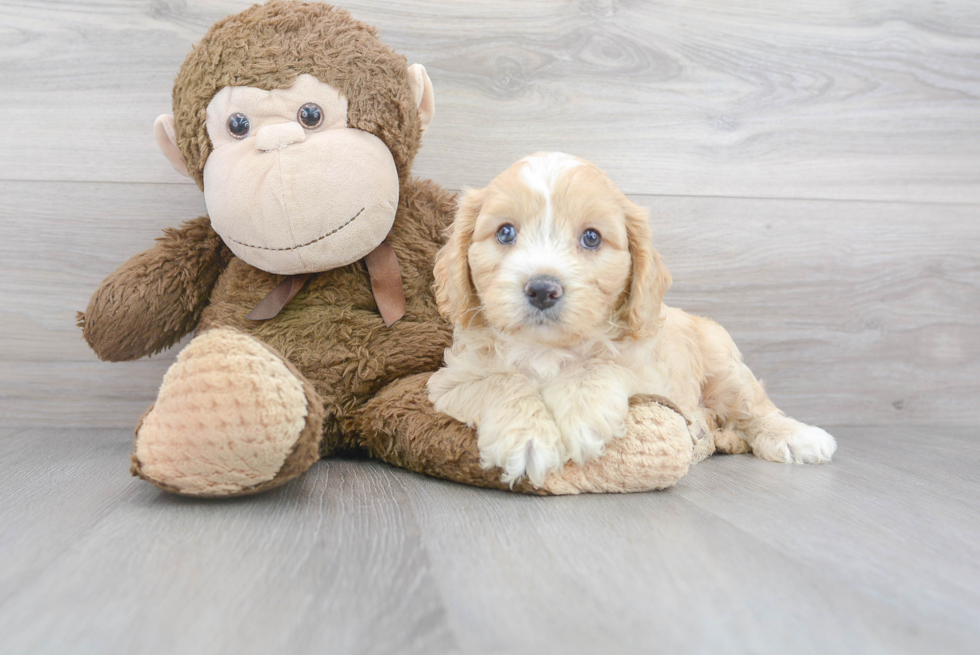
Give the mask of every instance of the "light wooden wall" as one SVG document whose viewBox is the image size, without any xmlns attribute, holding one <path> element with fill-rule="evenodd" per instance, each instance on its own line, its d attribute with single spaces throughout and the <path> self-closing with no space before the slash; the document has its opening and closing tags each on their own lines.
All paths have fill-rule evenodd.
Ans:
<svg viewBox="0 0 980 655">
<path fill-rule="evenodd" d="M 425 64 L 436 88 L 437 112 L 414 170 L 453 189 L 481 185 L 517 158 L 536 150 L 561 149 L 602 165 L 635 200 L 651 209 L 656 242 L 675 276 L 668 302 L 714 318 L 730 329 L 753 370 L 765 379 L 778 405 L 802 419 L 826 424 L 973 423 L 980 419 L 980 13 L 974 0 L 758 1 L 571 2 L 372 1 L 346 3 L 355 16 L 379 26 L 383 39 L 413 61 Z M 214 20 L 250 5 L 250 1 L 2 0 L 0 7 L 0 419 L 7 425 L 131 426 L 151 399 L 174 353 L 127 364 L 100 364 L 80 339 L 73 317 L 102 279 L 127 257 L 149 246 L 160 229 L 204 212 L 199 190 L 172 171 L 152 141 L 153 118 L 169 110 L 171 82 L 186 53 Z"/>
</svg>

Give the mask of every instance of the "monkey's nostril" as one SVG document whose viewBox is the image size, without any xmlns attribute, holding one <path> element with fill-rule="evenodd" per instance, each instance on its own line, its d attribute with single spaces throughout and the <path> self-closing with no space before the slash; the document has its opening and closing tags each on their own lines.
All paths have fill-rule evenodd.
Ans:
<svg viewBox="0 0 980 655">
<path fill-rule="evenodd" d="M 559 301 L 563 294 L 563 288 L 559 280 L 552 276 L 533 276 L 526 284 L 524 288 L 524 292 L 530 304 L 542 310 L 552 307 Z"/>
</svg>

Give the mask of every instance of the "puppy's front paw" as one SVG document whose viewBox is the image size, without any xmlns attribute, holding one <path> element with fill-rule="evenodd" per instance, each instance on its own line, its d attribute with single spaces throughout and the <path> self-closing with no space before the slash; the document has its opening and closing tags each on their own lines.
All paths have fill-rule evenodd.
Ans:
<svg viewBox="0 0 980 655">
<path fill-rule="evenodd" d="M 498 420 L 485 422 L 478 428 L 478 444 L 482 466 L 487 469 L 496 467 L 503 468 L 502 481 L 512 484 L 525 475 L 533 485 L 540 487 L 551 473 L 559 471 L 566 458 L 562 450 L 561 435 L 553 421 L 547 420 L 520 422 Z"/>
<path fill-rule="evenodd" d="M 837 447 L 836 441 L 829 433 L 818 427 L 803 424 L 799 424 L 798 429 L 783 436 L 777 436 L 764 433 L 759 435 L 751 446 L 754 454 L 764 459 L 777 462 L 803 464 L 818 464 L 830 462 Z"/>
<path fill-rule="evenodd" d="M 546 395 L 546 402 L 552 411 L 561 434 L 562 442 L 567 457 L 578 464 L 582 465 L 601 456 L 607 443 L 626 435 L 626 421 L 629 410 L 629 398 L 624 394 L 610 394 L 600 399 L 588 400 L 577 397 L 562 397 L 558 392 Z"/>
</svg>

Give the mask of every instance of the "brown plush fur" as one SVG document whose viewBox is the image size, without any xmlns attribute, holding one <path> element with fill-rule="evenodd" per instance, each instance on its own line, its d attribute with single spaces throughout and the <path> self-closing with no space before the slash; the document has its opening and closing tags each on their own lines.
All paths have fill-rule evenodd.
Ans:
<svg viewBox="0 0 980 655">
<path fill-rule="evenodd" d="M 379 42 L 374 29 L 351 18 L 347 12 L 324 4 L 273 1 L 227 18 L 215 24 L 184 62 L 174 86 L 174 112 L 178 144 L 198 185 L 203 185 L 202 171 L 211 147 L 205 125 L 206 107 L 218 90 L 227 85 L 252 86 L 268 89 L 288 87 L 304 72 L 345 91 L 349 99 L 348 124 L 376 135 L 392 151 L 401 180 L 399 206 L 388 241 L 398 256 L 407 300 L 407 315 L 388 329 L 379 316 L 363 261 L 313 275 L 299 294 L 271 321 L 250 321 L 244 317 L 283 277 L 260 271 L 232 255 L 204 216 L 167 231 L 155 246 L 133 258 L 105 280 L 78 321 L 86 340 L 102 359 L 118 361 L 147 356 L 171 345 L 191 330 L 230 327 L 255 337 L 276 351 L 312 385 L 322 401 L 324 439 L 318 439 L 321 454 L 365 450 L 361 437 L 362 422 L 370 423 L 379 439 L 379 422 L 365 415 L 365 404 L 389 384 L 406 375 L 437 369 L 453 329 L 440 317 L 432 291 L 434 258 L 455 210 L 454 197 L 431 182 L 408 178 L 409 167 L 420 143 L 421 125 L 408 81 L 407 61 Z M 494 474 L 477 469 L 471 482 L 493 485 Z M 276 478 L 278 483 L 301 472 L 289 469 Z M 446 420 L 442 416 L 430 428 L 437 435 Z M 422 467 L 400 459 L 399 463 L 419 471 Z"/>
</svg>

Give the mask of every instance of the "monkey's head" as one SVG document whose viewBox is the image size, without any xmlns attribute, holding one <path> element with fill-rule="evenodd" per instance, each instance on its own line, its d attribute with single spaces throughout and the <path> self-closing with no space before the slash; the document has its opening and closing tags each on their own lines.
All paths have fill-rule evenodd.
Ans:
<svg viewBox="0 0 980 655">
<path fill-rule="evenodd" d="M 346 11 L 324 4 L 273 0 L 217 22 L 188 56 L 178 74 L 173 91 L 173 114 L 159 117 L 154 128 L 157 142 L 176 170 L 193 178 L 203 190 L 212 226 L 237 256 L 259 269 L 280 274 L 316 272 L 343 266 L 364 257 L 384 240 L 394 220 L 401 183 L 406 180 L 422 134 L 434 112 L 432 86 L 423 66 L 408 63 L 378 40 L 375 29 L 353 19 Z"/>
</svg>

